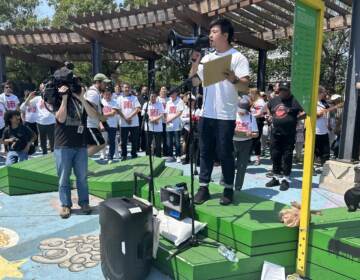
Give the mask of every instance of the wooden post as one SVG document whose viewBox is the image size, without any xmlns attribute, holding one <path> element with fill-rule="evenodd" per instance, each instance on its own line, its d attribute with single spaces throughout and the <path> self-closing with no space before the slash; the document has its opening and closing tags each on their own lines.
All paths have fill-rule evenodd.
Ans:
<svg viewBox="0 0 360 280">
<path fill-rule="evenodd" d="M 91 42 L 92 68 L 92 73 L 94 77 L 97 73 L 101 73 L 102 69 L 102 47 L 101 43 L 97 40 L 92 40 Z"/>
<path fill-rule="evenodd" d="M 260 49 L 259 52 L 258 59 L 258 63 L 257 82 L 257 88 L 261 91 L 265 91 L 266 81 L 266 69 L 267 55 L 267 51 L 263 49 Z"/>
<path fill-rule="evenodd" d="M 350 162 L 354 160 L 359 160 L 360 138 L 360 97 L 359 99 L 360 89 L 356 86 L 360 81 L 360 14 L 360 1 L 353 1 L 352 10 L 352 21 L 350 45 L 348 66 L 347 71 L 347 78 L 345 94 L 345 102 L 343 114 L 341 135 L 339 151 L 339 159 Z"/>
<path fill-rule="evenodd" d="M 6 80 L 6 56 L 4 54 L 0 53 L 0 84 L 4 83 Z"/>
</svg>

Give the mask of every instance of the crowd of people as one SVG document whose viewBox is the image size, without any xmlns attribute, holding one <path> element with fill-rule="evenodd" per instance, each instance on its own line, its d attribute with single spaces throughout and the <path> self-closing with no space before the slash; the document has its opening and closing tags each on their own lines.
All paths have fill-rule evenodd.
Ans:
<svg viewBox="0 0 360 280">
<path fill-rule="evenodd" d="M 157 157 L 165 157 L 166 161 L 187 164 L 192 159 L 195 164 L 200 166 L 199 182 L 201 186 L 195 196 L 195 203 L 201 204 L 210 198 L 209 185 L 214 165 L 221 165 L 222 171 L 221 183 L 225 188 L 219 204 L 226 205 L 232 203 L 234 190 L 241 190 L 251 155 L 255 156 L 254 165 L 260 165 L 264 156 L 269 152 L 272 163 L 272 170 L 266 175 L 271 179 L 265 187 L 280 186 L 280 190 L 285 191 L 290 187 L 293 158 L 297 161 L 301 161 L 305 138 L 305 112 L 291 92 L 290 81 L 278 82 L 268 87 L 268 91 L 262 92 L 256 88 L 248 89 L 249 79 L 249 64 L 246 58 L 230 45 L 234 33 L 231 23 L 225 19 L 217 19 L 211 24 L 209 38 L 212 46 L 216 51 L 203 57 L 196 50 L 192 55 L 192 65 L 189 76 L 193 77 L 193 85 L 197 86 L 204 77 L 203 63 L 231 54 L 231 69 L 223 73 L 225 80 L 206 87 L 195 96 L 190 92 L 185 92 L 176 87 L 161 86 L 158 91 L 150 91 L 146 85 L 136 91 L 129 83 L 113 82 L 100 72 L 94 76 L 92 85 L 70 94 L 69 87 L 63 85 L 58 90 L 61 100 L 61 106 L 55 110 L 49 110 L 49 106 L 42 97 L 45 89 L 44 82 L 40 85 L 38 91 L 25 91 L 25 100 L 21 103 L 13 91 L 13 84 L 10 80 L 4 84 L 4 91 L 0 96 L 0 136 L 6 152 L 6 164 L 9 165 L 26 159 L 38 149 L 43 154 L 54 152 L 59 180 L 59 195 L 62 208 L 60 214 L 64 219 L 70 216 L 72 204 L 70 182 L 70 176 L 73 169 L 75 175 L 80 206 L 86 215 L 90 212 L 87 183 L 87 158 L 100 153 L 100 160 L 106 160 L 109 165 L 115 160 L 125 161 L 137 157 L 139 151 L 150 152 Z M 330 146 L 337 157 L 340 134 L 341 116 L 339 112 L 342 105 L 340 95 L 329 96 L 325 88 L 321 86 L 318 94 L 315 156 L 321 166 L 330 158 Z M 128 142 L 132 146 L 128 152 Z"/>
</svg>

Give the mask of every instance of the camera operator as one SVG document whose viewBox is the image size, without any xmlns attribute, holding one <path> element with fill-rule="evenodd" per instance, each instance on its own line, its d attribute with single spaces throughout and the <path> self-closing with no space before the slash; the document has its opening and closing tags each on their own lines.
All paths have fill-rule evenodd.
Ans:
<svg viewBox="0 0 360 280">
<path fill-rule="evenodd" d="M 87 115 L 93 118 L 98 118 L 98 112 L 84 99 L 84 89 L 79 93 L 69 93 L 69 88 L 66 86 L 61 86 L 58 90 L 62 97 L 61 103 L 60 107 L 55 114 L 56 119 L 55 134 L 55 148 L 54 152 L 59 180 L 59 195 L 61 206 L 60 215 L 63 219 L 70 217 L 72 204 L 70 178 L 73 169 L 75 173 L 78 196 L 78 203 L 84 214 L 90 214 L 91 210 L 89 206 L 89 200 L 87 180 L 88 160 L 86 133 L 86 121 Z"/>
<path fill-rule="evenodd" d="M 202 81 L 204 78 L 203 63 L 230 55 L 232 56 L 230 69 L 224 72 L 224 80 L 204 88 L 203 106 L 198 128 L 200 136 L 200 174 L 199 179 L 200 183 L 200 187 L 195 197 L 195 203 L 202 204 L 210 198 L 210 194 L 208 189 L 208 185 L 211 179 L 215 156 L 219 155 L 224 178 L 225 188 L 219 204 L 226 205 L 233 202 L 233 187 L 235 170 L 232 138 L 233 140 L 238 100 L 238 90 L 247 92 L 247 88 L 249 81 L 249 64 L 247 59 L 238 51 L 231 46 L 234 33 L 233 27 L 230 21 L 226 19 L 217 19 L 211 22 L 209 35 L 210 45 L 216 51 L 204 56 L 201 60 L 201 54 L 195 50 L 192 55 L 192 64 L 190 76 L 197 74 Z M 193 79 L 194 86 L 198 83 L 199 79 Z"/>
<path fill-rule="evenodd" d="M 107 78 L 104 74 L 99 73 L 94 76 L 94 84 L 87 90 L 85 94 L 85 98 L 90 104 L 98 113 L 95 117 L 88 115 L 87 120 L 87 127 L 86 132 L 87 130 L 88 148 L 88 156 L 91 156 L 102 150 L 105 146 L 105 140 L 103 137 L 99 128 L 100 121 L 104 122 L 107 120 L 101 115 L 102 111 L 101 104 L 101 92 L 106 89 L 107 84 L 111 83 L 111 80 Z"/>
</svg>

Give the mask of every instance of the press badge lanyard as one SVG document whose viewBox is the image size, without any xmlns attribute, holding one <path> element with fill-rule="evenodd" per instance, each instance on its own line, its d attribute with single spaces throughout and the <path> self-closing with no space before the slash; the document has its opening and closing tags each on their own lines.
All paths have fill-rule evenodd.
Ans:
<svg viewBox="0 0 360 280">
<path fill-rule="evenodd" d="M 71 99 L 76 110 L 76 112 L 78 116 L 80 121 L 82 121 L 82 119 L 81 114 L 77 105 L 73 99 Z M 84 131 L 84 125 L 82 124 L 78 126 L 77 132 L 78 134 L 82 134 Z"/>
</svg>

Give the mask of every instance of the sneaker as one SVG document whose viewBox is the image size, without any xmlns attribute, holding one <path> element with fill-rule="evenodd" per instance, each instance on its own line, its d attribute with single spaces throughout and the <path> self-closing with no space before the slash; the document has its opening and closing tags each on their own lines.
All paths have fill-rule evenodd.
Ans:
<svg viewBox="0 0 360 280">
<path fill-rule="evenodd" d="M 71 208 L 69 207 L 62 207 L 60 211 L 60 216 L 62 219 L 66 219 L 70 217 L 71 213 Z"/>
<path fill-rule="evenodd" d="M 281 185 L 280 184 L 279 180 L 277 180 L 277 179 L 273 177 L 269 182 L 267 182 L 265 186 L 269 188 L 277 186 Z"/>
<path fill-rule="evenodd" d="M 194 203 L 200 205 L 198 204 L 203 204 L 205 202 L 210 199 L 210 195 L 208 187 L 201 186 L 198 190 L 194 197 Z"/>
<path fill-rule="evenodd" d="M 224 188 L 223 195 L 220 199 L 219 203 L 222 205 L 228 205 L 232 203 L 233 201 L 233 193 L 234 193 L 233 189 L 229 188 Z"/>
<path fill-rule="evenodd" d="M 85 204 L 81 206 L 81 210 L 85 215 L 89 215 L 92 211 L 89 205 L 87 204 Z"/>
<path fill-rule="evenodd" d="M 177 157 L 176 160 L 177 163 L 181 163 L 181 158 L 179 157 Z"/>
<path fill-rule="evenodd" d="M 113 163 L 113 160 L 107 160 L 109 161 L 106 163 L 111 164 Z"/>
<path fill-rule="evenodd" d="M 290 186 L 288 181 L 286 180 L 282 180 L 280 186 L 280 191 L 286 191 L 288 190 Z"/>
<path fill-rule="evenodd" d="M 104 154 L 103 156 L 102 154 L 100 157 L 100 160 L 104 160 L 105 158 Z"/>
<path fill-rule="evenodd" d="M 166 160 L 167 163 L 170 163 L 175 162 L 175 158 L 173 157 L 168 157 Z"/>
</svg>

